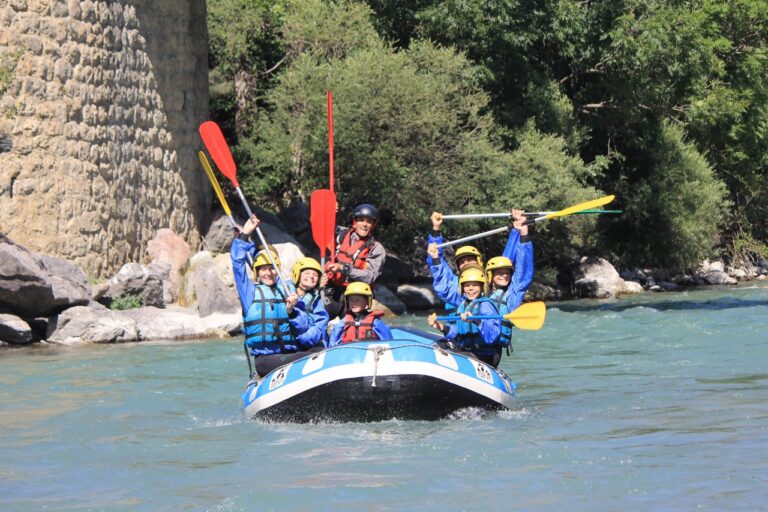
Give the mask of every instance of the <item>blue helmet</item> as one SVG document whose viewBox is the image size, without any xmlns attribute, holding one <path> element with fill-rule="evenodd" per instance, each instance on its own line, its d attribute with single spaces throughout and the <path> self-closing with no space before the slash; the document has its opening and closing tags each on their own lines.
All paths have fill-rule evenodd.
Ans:
<svg viewBox="0 0 768 512">
<path fill-rule="evenodd" d="M 374 222 L 378 220 L 378 210 L 374 206 L 370 204 L 365 203 L 357 206 L 354 211 L 352 217 L 354 219 L 358 217 L 368 217 L 373 218 Z"/>
</svg>

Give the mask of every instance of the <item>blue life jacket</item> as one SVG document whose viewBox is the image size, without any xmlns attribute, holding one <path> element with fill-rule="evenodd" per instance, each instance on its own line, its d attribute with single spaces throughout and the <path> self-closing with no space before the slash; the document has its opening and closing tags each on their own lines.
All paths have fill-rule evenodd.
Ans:
<svg viewBox="0 0 768 512">
<path fill-rule="evenodd" d="M 286 298 L 278 287 L 274 288 L 260 284 L 255 286 L 253 302 L 244 316 L 244 326 L 245 342 L 252 355 L 259 355 L 294 352 L 297 350 L 297 344 L 289 322 L 288 312 L 285 302 Z"/>
<path fill-rule="evenodd" d="M 484 354 L 493 353 L 499 350 L 503 345 L 498 337 L 492 344 L 486 343 L 482 338 L 479 324 L 474 322 L 458 321 L 456 327 L 457 331 L 457 335 L 456 339 L 460 348 L 471 351 L 476 354 Z M 496 309 L 496 302 L 486 297 L 481 297 L 471 301 L 465 300 L 461 303 L 457 309 L 456 314 L 459 315 L 465 312 L 470 312 L 474 315 L 478 314 L 481 303 L 490 303 Z"/>
<path fill-rule="evenodd" d="M 510 311 L 507 301 L 507 290 L 498 289 L 491 294 L 489 298 L 494 304 L 500 315 L 505 315 L 511 312 Z M 511 341 L 513 324 L 509 320 L 503 319 L 501 321 L 501 332 L 498 343 L 508 348 L 508 352 L 513 350 L 511 345 Z"/>
<path fill-rule="evenodd" d="M 305 311 L 309 318 L 309 324 L 313 326 L 315 322 L 314 309 L 317 303 L 321 298 L 320 294 L 317 288 L 312 292 L 307 292 L 298 299 L 305 304 Z"/>
</svg>

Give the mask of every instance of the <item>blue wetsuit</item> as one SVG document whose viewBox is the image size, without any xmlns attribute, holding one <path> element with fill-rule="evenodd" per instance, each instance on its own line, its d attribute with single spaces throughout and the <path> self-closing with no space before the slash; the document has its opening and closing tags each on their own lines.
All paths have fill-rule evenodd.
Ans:
<svg viewBox="0 0 768 512">
<path fill-rule="evenodd" d="M 257 293 L 257 287 L 266 285 L 256 285 L 249 278 L 246 268 L 246 256 L 253 248 L 253 244 L 236 237 L 232 242 L 230 253 L 235 283 L 239 296 L 244 317 L 246 317 L 251 309 Z M 302 310 L 301 301 L 287 317 L 291 332 L 295 336 L 299 336 L 307 331 L 309 327 L 309 318 L 306 312 Z M 275 343 L 266 344 L 257 348 L 258 341 L 249 344 L 252 355 L 263 355 L 276 354 L 301 350 L 295 343 L 283 341 L 278 347 Z M 275 290 L 274 296 L 282 296 L 282 291 L 274 286 Z"/>
<path fill-rule="evenodd" d="M 317 288 L 311 292 L 307 292 L 304 296 L 299 297 L 299 304 L 303 304 L 303 309 L 307 312 L 309 325 L 307 331 L 297 336 L 297 340 L 303 350 L 322 345 L 327 346 L 327 341 L 328 337 L 327 328 L 330 318 Z M 291 291 L 296 291 L 296 286 L 292 281 L 288 281 L 288 285 Z"/>
<path fill-rule="evenodd" d="M 506 299 L 511 311 L 521 304 L 524 296 L 533 278 L 534 270 L 533 245 L 528 236 L 522 237 L 517 229 L 511 229 L 510 234 L 502 255 L 513 261 L 514 271 L 509 287 L 509 292 Z M 438 249 L 440 260 L 436 262 L 427 254 L 427 264 L 433 277 L 433 286 L 438 297 L 445 302 L 447 310 L 457 306 L 461 301 L 461 295 L 458 285 L 458 276 L 452 270 L 443 256 L 442 249 Z M 428 235 L 428 244 L 434 243 L 441 244 L 443 240 L 441 232 L 433 232 Z"/>
</svg>

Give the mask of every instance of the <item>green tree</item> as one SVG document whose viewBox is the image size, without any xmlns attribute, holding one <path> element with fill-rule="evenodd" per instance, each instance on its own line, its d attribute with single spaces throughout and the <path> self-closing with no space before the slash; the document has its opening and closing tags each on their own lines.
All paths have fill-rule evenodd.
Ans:
<svg viewBox="0 0 768 512">
<path fill-rule="evenodd" d="M 257 121 L 258 103 L 261 94 L 270 87 L 270 81 L 284 60 L 284 46 L 282 36 L 282 18 L 287 0 L 215 0 L 208 3 L 207 21 L 209 36 L 209 59 L 212 70 L 209 76 L 213 114 L 235 135 L 246 133 Z"/>
<path fill-rule="evenodd" d="M 719 241 L 719 233 L 724 223 L 730 219 L 728 213 L 730 206 L 725 185 L 717 177 L 707 161 L 690 142 L 685 141 L 682 129 L 668 122 L 662 122 L 657 133 L 658 138 L 652 146 L 653 150 L 649 156 L 651 171 L 648 176 L 635 183 L 625 182 L 621 192 L 625 196 L 627 215 L 613 225 L 615 239 L 623 240 L 621 255 L 626 262 L 638 265 L 658 264 L 679 268 L 692 268 L 703 258 L 712 256 L 714 248 Z"/>
<path fill-rule="evenodd" d="M 325 92 L 329 86 L 334 95 L 336 182 L 342 207 L 347 209 L 364 200 L 376 203 L 396 220 L 396 229 L 382 230 L 383 240 L 398 250 L 408 247 L 415 235 L 424 233 L 430 211 L 476 211 L 498 206 L 505 209 L 526 204 L 566 206 L 589 196 L 594 190 L 586 184 L 589 171 L 577 157 L 567 155 L 565 139 L 543 136 L 531 128 L 517 153 L 507 153 L 499 142 L 499 130 L 488 113 L 489 97 L 481 88 L 482 73 L 461 54 L 425 41 L 414 42 L 407 51 L 397 51 L 377 36 L 370 21 L 370 10 L 361 4 L 343 2 L 329 5 L 310 0 L 285 11 L 286 26 L 292 26 L 285 47 L 297 48 L 266 99 L 268 107 L 256 137 L 241 143 L 242 156 L 249 171 L 244 185 L 249 193 L 260 198 L 274 198 L 275 205 L 288 203 L 295 194 L 305 200 L 312 190 L 327 186 L 327 142 Z M 453 228 L 452 234 L 459 236 L 475 229 L 477 224 L 466 223 Z M 323 24 L 314 21 L 321 9 L 325 13 Z M 534 182 L 552 185 L 537 192 Z M 523 169 L 529 160 L 537 163 L 536 169 Z M 343 40 L 334 39 L 333 35 L 344 32 Z M 509 189 L 520 193 L 498 193 Z"/>
</svg>

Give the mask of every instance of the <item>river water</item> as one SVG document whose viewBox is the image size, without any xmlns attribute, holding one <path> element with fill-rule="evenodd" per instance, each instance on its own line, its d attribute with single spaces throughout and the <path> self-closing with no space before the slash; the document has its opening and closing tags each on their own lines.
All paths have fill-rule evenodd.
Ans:
<svg viewBox="0 0 768 512">
<path fill-rule="evenodd" d="M 515 332 L 515 352 L 500 365 L 518 384 L 516 409 L 493 414 L 470 411 L 436 422 L 389 421 L 365 424 L 274 424 L 245 420 L 239 399 L 248 375 L 241 340 L 0 349 L 0 511 L 58 510 L 335 510 L 525 510 L 548 511 L 644 510 L 767 510 L 768 494 L 768 287 L 760 286 L 650 295 L 608 302 L 584 301 L 550 304 L 546 324 L 540 332 Z M 403 316 L 392 323 L 424 326 L 424 317 Z"/>
</svg>

